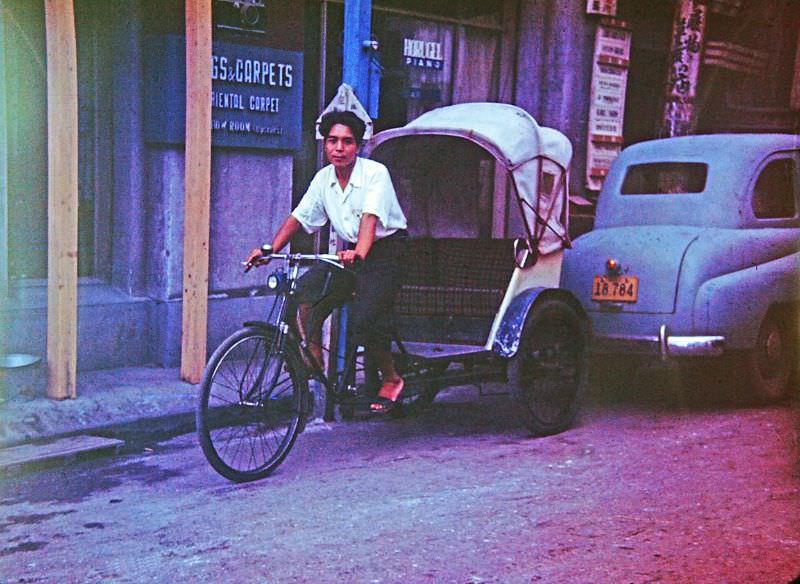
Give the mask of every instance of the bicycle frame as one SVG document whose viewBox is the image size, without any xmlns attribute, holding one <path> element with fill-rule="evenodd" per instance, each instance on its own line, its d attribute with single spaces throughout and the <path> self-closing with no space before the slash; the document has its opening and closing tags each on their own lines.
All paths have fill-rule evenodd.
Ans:
<svg viewBox="0 0 800 584">
<path fill-rule="evenodd" d="M 305 262 L 322 261 L 340 269 L 347 269 L 340 262 L 338 256 L 331 254 L 272 253 L 263 257 L 269 261 L 278 260 L 283 261 L 283 267 L 269 275 L 272 276 L 283 271 L 287 288 L 277 293 L 274 321 L 277 331 L 276 343 L 278 351 L 282 352 L 286 350 L 286 337 L 294 337 L 299 349 L 303 354 L 305 361 L 311 361 L 307 344 L 292 321 L 289 311 L 300 274 L 300 267 Z M 353 355 L 349 353 L 357 348 L 353 347 L 349 349 L 344 361 L 344 369 L 336 370 L 332 376 L 319 369 L 314 368 L 307 371 L 313 377 L 324 385 L 329 396 L 334 397 L 334 401 L 338 402 L 340 396 L 345 394 L 348 384 L 346 380 L 354 373 L 354 362 Z M 275 289 L 280 289 L 281 282 L 277 281 Z"/>
</svg>

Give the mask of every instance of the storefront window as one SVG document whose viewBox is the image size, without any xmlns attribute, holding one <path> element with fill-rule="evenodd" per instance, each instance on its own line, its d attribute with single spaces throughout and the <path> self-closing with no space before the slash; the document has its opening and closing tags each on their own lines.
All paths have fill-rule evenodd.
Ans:
<svg viewBox="0 0 800 584">
<path fill-rule="evenodd" d="M 5 34 L 2 48 L 5 52 L 5 76 L 3 89 L 6 93 L 8 225 L 8 272 L 11 279 L 47 277 L 47 183 L 46 68 L 43 2 L 18 2 L 8 4 L 3 15 Z"/>
<path fill-rule="evenodd" d="M 8 272 L 11 279 L 43 279 L 47 277 L 48 228 L 47 105 L 47 78 L 43 3 L 39 2 L 10 3 L 4 16 L 7 35 L 4 46 L 6 63 L 4 85 L 8 103 L 14 106 L 7 108 L 8 194 Z M 109 10 L 99 10 L 104 0 L 79 0 L 75 4 L 78 63 L 79 171 L 78 276 L 96 276 L 105 272 L 101 260 L 110 245 L 110 184 L 108 179 L 111 165 L 105 157 L 110 155 L 111 88 L 102 81 L 110 76 L 110 32 L 104 14 L 109 14 Z"/>
<path fill-rule="evenodd" d="M 372 34 L 379 41 L 379 55 L 382 71 L 378 118 L 374 121 L 377 130 L 401 126 L 429 110 L 454 103 L 496 100 L 498 96 L 502 10 L 503 0 L 480 1 L 474 0 L 445 1 L 395 0 L 376 0 L 373 4 Z M 326 97 L 332 98 L 341 80 L 341 62 L 343 19 L 343 7 L 337 3 L 329 3 L 326 60 Z"/>
<path fill-rule="evenodd" d="M 377 13 L 375 17 L 374 33 L 382 40 L 381 62 L 384 69 L 381 82 L 379 119 L 380 129 L 401 126 L 425 112 L 453 102 L 452 90 L 454 25 L 408 17 Z"/>
</svg>

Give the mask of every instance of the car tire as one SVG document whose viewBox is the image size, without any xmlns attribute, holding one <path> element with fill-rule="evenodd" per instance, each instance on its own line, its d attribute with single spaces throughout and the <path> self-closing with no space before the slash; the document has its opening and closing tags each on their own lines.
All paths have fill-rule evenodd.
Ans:
<svg viewBox="0 0 800 584">
<path fill-rule="evenodd" d="M 796 346 L 796 340 L 792 334 L 791 320 L 777 311 L 770 311 L 761 323 L 755 345 L 752 349 L 738 356 L 738 368 L 747 384 L 744 401 L 757 404 L 775 403 L 788 398 L 794 377 Z"/>
</svg>

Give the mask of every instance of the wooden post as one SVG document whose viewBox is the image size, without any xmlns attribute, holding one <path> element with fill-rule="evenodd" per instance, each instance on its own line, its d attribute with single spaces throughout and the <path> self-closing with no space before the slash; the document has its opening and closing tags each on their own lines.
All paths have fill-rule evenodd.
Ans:
<svg viewBox="0 0 800 584">
<path fill-rule="evenodd" d="M 186 0 L 186 99 L 185 172 L 182 324 L 181 378 L 191 383 L 198 383 L 201 378 L 206 356 L 207 334 L 210 212 L 211 129 L 211 66 L 212 50 L 211 0 Z"/>
<path fill-rule="evenodd" d="M 48 293 L 47 346 L 48 396 L 55 399 L 76 398 L 77 330 L 78 163 L 77 57 L 73 0 L 45 0 L 47 71 L 48 149 Z"/>
</svg>

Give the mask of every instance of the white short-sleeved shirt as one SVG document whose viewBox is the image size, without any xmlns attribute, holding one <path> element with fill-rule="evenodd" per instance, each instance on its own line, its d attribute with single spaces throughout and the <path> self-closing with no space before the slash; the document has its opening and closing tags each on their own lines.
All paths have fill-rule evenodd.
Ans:
<svg viewBox="0 0 800 584">
<path fill-rule="evenodd" d="M 309 187 L 292 214 L 307 232 L 311 233 L 324 225 L 328 220 L 339 237 L 351 243 L 357 242 L 361 218 L 363 213 L 373 214 L 379 219 L 376 228 L 376 239 L 381 239 L 407 227 L 406 218 L 401 208 L 387 168 L 381 163 L 368 159 L 357 157 L 348 185 L 342 190 L 336 177 L 335 168 L 331 165 L 322 168 L 311 181 Z"/>
</svg>

